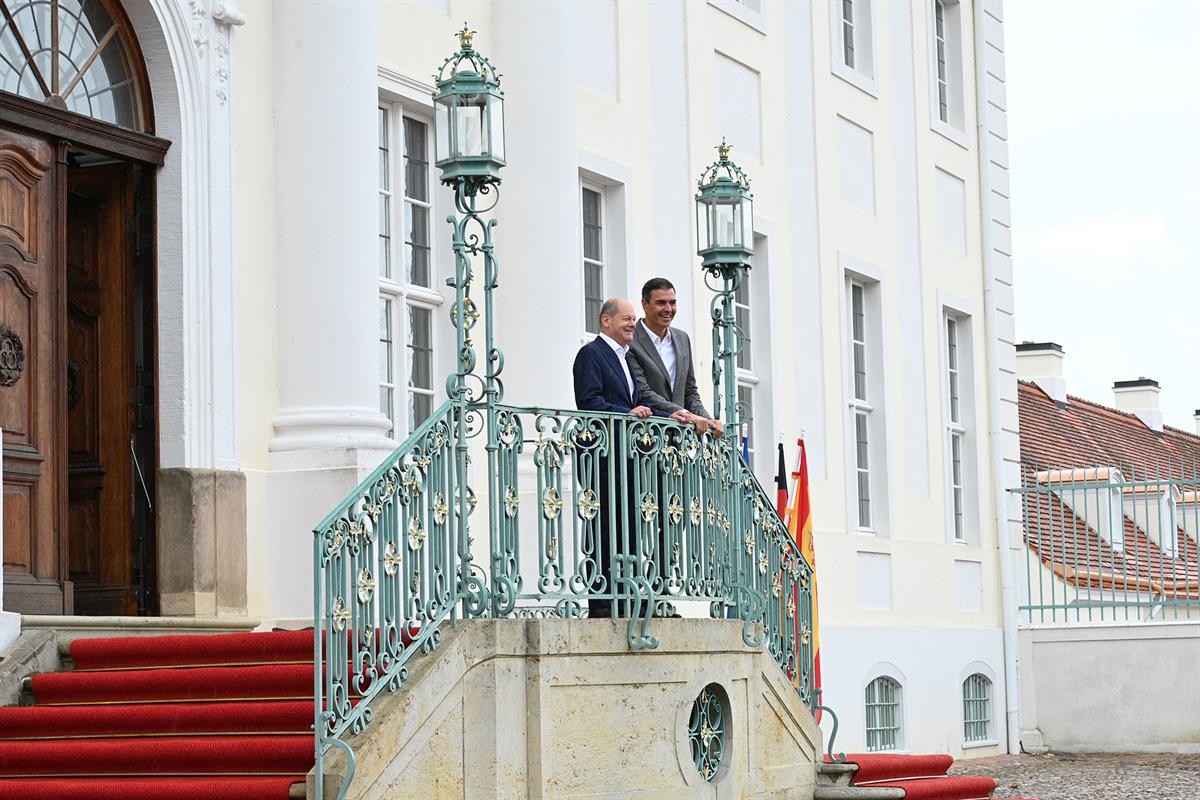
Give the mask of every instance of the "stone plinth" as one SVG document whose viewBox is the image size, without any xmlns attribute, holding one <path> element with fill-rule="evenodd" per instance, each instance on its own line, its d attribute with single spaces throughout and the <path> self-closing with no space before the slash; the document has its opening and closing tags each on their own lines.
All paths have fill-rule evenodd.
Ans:
<svg viewBox="0 0 1200 800">
<path fill-rule="evenodd" d="M 530 620 L 466 621 L 446 630 L 438 651 L 412 659 L 407 683 L 394 695 L 375 702 L 373 720 L 363 735 L 349 740 L 358 758 L 349 798 L 420 797 L 424 800 L 504 798 L 640 798 L 658 800 L 705 798 L 812 798 L 821 733 L 770 655 L 742 643 L 740 624 L 729 620 L 655 620 L 654 631 L 662 640 L 656 651 L 629 652 L 624 621 L 599 620 Z M 712 682 L 726 694 L 726 756 L 713 782 L 698 773 L 689 748 L 688 724 L 694 700 Z M 325 762 L 330 773 L 344 772 L 342 757 L 335 748 Z"/>
</svg>

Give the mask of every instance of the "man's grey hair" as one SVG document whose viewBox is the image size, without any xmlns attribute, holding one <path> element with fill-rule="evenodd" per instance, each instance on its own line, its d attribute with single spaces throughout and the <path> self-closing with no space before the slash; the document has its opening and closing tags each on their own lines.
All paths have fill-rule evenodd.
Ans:
<svg viewBox="0 0 1200 800">
<path fill-rule="evenodd" d="M 620 298 L 610 298 L 605 300 L 600 309 L 598 318 L 601 319 L 606 316 L 614 316 L 618 313 L 619 305 L 623 300 Z"/>
</svg>

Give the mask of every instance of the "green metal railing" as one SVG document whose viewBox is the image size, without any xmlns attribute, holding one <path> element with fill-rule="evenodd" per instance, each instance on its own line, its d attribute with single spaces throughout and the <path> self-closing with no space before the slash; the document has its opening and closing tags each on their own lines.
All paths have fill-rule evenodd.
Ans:
<svg viewBox="0 0 1200 800">
<path fill-rule="evenodd" d="M 1027 588 L 1019 610 L 1025 623 L 1062 623 L 1127 622 L 1200 618 L 1200 561 L 1197 554 L 1197 535 L 1200 531 L 1200 473 L 1194 468 L 1165 467 L 1158 469 L 1114 468 L 1038 469 L 1026 467 L 1022 486 L 1012 490 L 1021 497 L 1027 558 L 1023 576 Z"/>
<path fill-rule="evenodd" d="M 315 529 L 315 673 L 317 764 L 331 745 L 345 749 L 353 770 L 353 756 L 343 738 L 361 732 L 370 721 L 373 699 L 403 686 L 411 657 L 436 648 L 444 624 L 462 618 L 530 616 L 583 617 L 589 600 L 610 599 L 627 619 L 630 649 L 656 648 L 652 619 L 692 605 L 714 617 L 740 620 L 747 645 L 765 645 L 805 702 L 813 706 L 811 572 L 765 492 L 734 448 L 732 437 L 716 439 L 669 420 L 611 414 L 447 401 Z M 490 508 L 487 553 L 473 553 L 476 507 L 481 500 Z M 469 463 L 482 444 L 487 449 L 486 470 Z M 477 495 L 469 478 L 487 488 Z"/>
</svg>

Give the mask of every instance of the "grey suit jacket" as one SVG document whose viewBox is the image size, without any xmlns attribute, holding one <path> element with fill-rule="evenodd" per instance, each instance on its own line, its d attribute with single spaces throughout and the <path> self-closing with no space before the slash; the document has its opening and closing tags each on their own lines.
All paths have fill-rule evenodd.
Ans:
<svg viewBox="0 0 1200 800">
<path fill-rule="evenodd" d="M 706 418 L 711 417 L 702 403 L 695 379 L 691 345 L 688 336 L 680 330 L 672 328 L 671 335 L 676 357 L 676 382 L 672 387 L 669 373 L 643 323 L 640 319 L 627 357 L 633 378 L 643 402 L 652 409 L 669 414 L 684 409 L 693 414 Z"/>
</svg>

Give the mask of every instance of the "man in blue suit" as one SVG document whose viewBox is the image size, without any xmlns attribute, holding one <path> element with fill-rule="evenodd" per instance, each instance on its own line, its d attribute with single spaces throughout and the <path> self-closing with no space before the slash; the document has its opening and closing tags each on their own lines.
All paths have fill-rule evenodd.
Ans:
<svg viewBox="0 0 1200 800">
<path fill-rule="evenodd" d="M 643 405 L 627 358 L 636 327 L 637 315 L 632 303 L 624 299 L 609 299 L 602 305 L 599 318 L 600 334 L 579 350 L 573 365 L 574 390 L 577 407 L 581 410 L 629 414 L 642 420 L 652 415 L 668 416 Z M 615 593 L 612 546 L 614 542 L 620 555 L 633 550 L 631 531 L 621 530 L 623 523 L 621 509 L 612 503 L 624 494 L 627 507 L 625 516 L 630 525 L 636 524 L 630 472 L 626 468 L 623 425 L 611 425 L 609 456 L 596 459 L 600 506 L 598 516 L 600 542 L 595 554 L 600 571 L 606 579 L 605 592 Z M 613 617 L 611 599 L 589 600 L 589 617 Z M 608 464 L 610 457 L 615 466 L 610 487 Z M 677 412 L 670 417 L 686 422 L 686 412 Z M 617 616 L 625 614 L 623 607 Z"/>
</svg>

